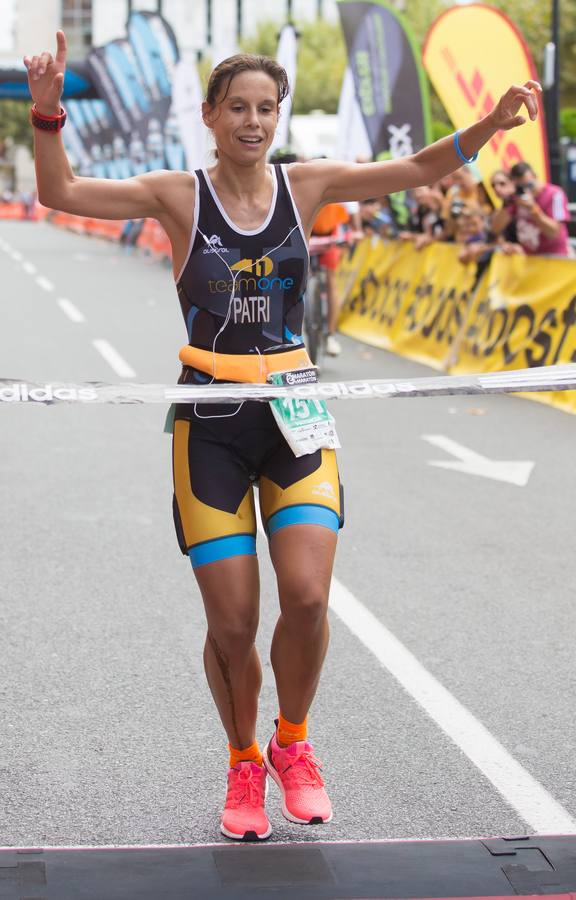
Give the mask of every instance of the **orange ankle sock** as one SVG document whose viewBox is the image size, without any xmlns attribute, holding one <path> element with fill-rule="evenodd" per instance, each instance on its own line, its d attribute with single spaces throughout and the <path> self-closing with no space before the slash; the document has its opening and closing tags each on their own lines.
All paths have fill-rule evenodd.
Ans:
<svg viewBox="0 0 576 900">
<path fill-rule="evenodd" d="M 262 765 L 262 755 L 257 741 L 256 741 L 245 749 L 237 749 L 228 744 L 230 763 L 230 768 L 234 768 L 239 762 L 246 761 L 252 761 L 259 765 Z"/>
<path fill-rule="evenodd" d="M 279 712 L 276 736 L 277 742 L 281 747 L 285 747 L 297 741 L 302 741 L 306 740 L 308 730 L 307 727 L 308 722 L 307 717 L 302 723 L 298 724 L 293 723 L 284 718 Z"/>
</svg>

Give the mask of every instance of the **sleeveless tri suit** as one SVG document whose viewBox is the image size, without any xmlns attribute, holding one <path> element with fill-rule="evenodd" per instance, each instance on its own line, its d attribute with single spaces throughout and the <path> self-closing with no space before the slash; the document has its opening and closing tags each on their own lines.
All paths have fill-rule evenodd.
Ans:
<svg viewBox="0 0 576 900">
<path fill-rule="evenodd" d="M 302 335 L 303 307 L 309 259 L 306 240 L 284 166 L 270 166 L 275 188 L 269 212 L 261 227 L 248 231 L 238 228 L 227 215 L 205 170 L 195 171 L 196 195 L 193 225 L 187 257 L 175 281 L 187 329 L 189 345 L 181 349 L 180 358 L 184 363 L 180 383 L 203 384 L 237 381 L 266 381 L 266 370 L 296 368 L 295 359 L 306 359 Z M 343 506 L 335 450 L 323 450 L 296 458 L 278 428 L 268 404 L 254 401 L 240 404 L 180 404 L 176 406 L 173 443 L 174 517 L 180 547 L 195 567 L 233 556 L 255 553 L 256 521 L 252 485 L 258 481 L 261 516 L 268 536 L 291 524 L 317 524 L 337 531 L 343 525 Z"/>
</svg>

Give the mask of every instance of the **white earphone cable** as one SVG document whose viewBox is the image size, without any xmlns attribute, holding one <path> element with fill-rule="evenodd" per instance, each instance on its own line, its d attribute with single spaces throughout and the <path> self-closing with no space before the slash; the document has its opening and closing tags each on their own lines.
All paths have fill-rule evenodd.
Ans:
<svg viewBox="0 0 576 900">
<path fill-rule="evenodd" d="M 290 229 L 280 244 L 273 248 L 267 253 L 256 260 L 250 260 L 248 264 L 242 268 L 234 272 L 217 248 L 213 246 L 209 239 L 199 227 L 197 229 L 212 252 L 216 254 L 226 267 L 232 279 L 232 286 L 227 311 L 224 322 L 214 337 L 212 348 L 213 360 L 213 373 L 209 384 L 213 384 L 216 379 L 215 375 L 216 353 L 215 348 L 218 337 L 222 334 L 229 322 L 231 317 L 233 301 L 236 290 L 236 281 L 241 273 L 257 266 L 265 257 L 270 255 L 282 247 L 290 237 L 293 232 L 299 228 L 298 223 Z M 235 416 L 243 406 L 245 401 L 242 401 L 234 412 L 217 415 L 199 415 L 197 411 L 197 404 L 194 404 L 194 413 L 197 418 L 205 419 L 224 418 Z M 260 370 L 261 377 L 263 369 L 262 356 L 259 348 L 255 347 L 261 359 Z"/>
</svg>

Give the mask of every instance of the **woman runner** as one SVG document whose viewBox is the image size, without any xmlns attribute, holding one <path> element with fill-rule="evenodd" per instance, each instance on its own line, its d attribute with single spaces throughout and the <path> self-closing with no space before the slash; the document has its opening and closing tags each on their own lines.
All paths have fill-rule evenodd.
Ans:
<svg viewBox="0 0 576 900">
<path fill-rule="evenodd" d="M 437 182 L 474 155 L 499 131 L 523 124 L 522 105 L 531 120 L 537 119 L 539 85 L 533 81 L 509 88 L 489 114 L 454 137 L 445 138 L 409 157 L 391 161 L 361 164 L 324 160 L 274 167 L 266 162 L 278 120 L 279 104 L 289 90 L 285 71 L 273 60 L 257 56 L 234 56 L 222 62 L 212 73 L 201 115 L 216 140 L 217 160 L 208 170 L 190 172 L 156 171 L 117 181 L 74 176 L 58 134 L 66 118 L 60 104 L 66 59 L 65 34 L 57 32 L 57 52 L 24 58 L 34 105 L 31 111 L 39 201 L 45 206 L 79 215 L 110 219 L 156 218 L 163 226 L 172 244 L 174 276 L 188 331 L 188 345 L 181 350 L 182 383 L 265 381 L 269 372 L 309 366 L 301 336 L 309 232 L 320 209 L 327 203 L 358 201 Z M 266 404 L 254 402 L 235 405 L 179 405 L 174 412 L 174 515 L 181 550 L 190 558 L 203 599 L 208 623 L 204 657 L 207 680 L 229 741 L 228 787 L 220 828 L 226 836 L 240 840 L 266 839 L 272 831 L 265 809 L 265 784 L 268 773 L 281 789 L 283 815 L 301 824 L 330 822 L 332 809 L 307 732 L 307 715 L 316 691 L 328 643 L 327 603 L 338 530 L 343 520 L 335 450 L 323 448 L 296 458 Z M 275 730 L 262 752 L 256 738 L 257 704 L 263 674 L 254 644 L 259 614 L 259 579 L 255 548 L 255 516 L 252 483 L 259 479 L 259 501 L 278 586 L 280 613 L 270 650 L 280 709 Z"/>
</svg>

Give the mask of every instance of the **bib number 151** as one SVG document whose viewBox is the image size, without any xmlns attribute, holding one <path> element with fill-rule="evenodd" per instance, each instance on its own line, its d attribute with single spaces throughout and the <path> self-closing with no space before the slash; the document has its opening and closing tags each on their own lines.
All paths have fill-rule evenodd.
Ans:
<svg viewBox="0 0 576 900">
<path fill-rule="evenodd" d="M 313 399 L 309 400 L 289 398 L 281 398 L 282 410 L 284 417 L 290 421 L 309 419 L 311 415 L 324 416 L 325 412 L 325 408 L 321 401 Z"/>
</svg>

